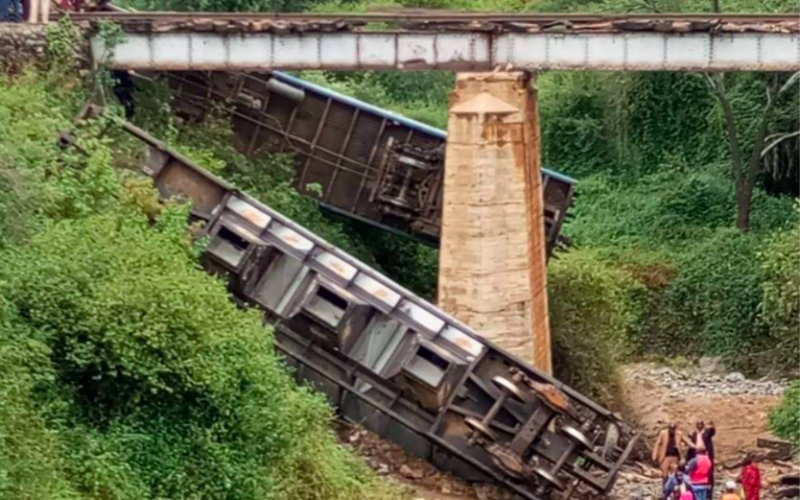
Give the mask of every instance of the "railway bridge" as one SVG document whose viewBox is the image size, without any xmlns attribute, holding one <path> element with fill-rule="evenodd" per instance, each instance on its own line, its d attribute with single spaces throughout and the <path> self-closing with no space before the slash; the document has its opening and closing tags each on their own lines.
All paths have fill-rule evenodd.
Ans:
<svg viewBox="0 0 800 500">
<path fill-rule="evenodd" d="M 92 38 L 93 57 L 115 68 L 144 71 L 387 70 L 449 70 L 459 72 L 450 104 L 440 216 L 440 267 L 438 304 L 498 344 L 547 373 L 551 373 L 549 322 L 547 312 L 545 211 L 540 163 L 538 115 L 534 72 L 547 70 L 662 71 L 795 71 L 800 69 L 800 22 L 796 16 L 766 15 L 580 15 L 457 13 L 367 14 L 358 15 L 159 13 L 80 13 L 74 19 L 91 24 L 102 20 L 118 23 L 128 37 L 111 49 L 99 35 Z M 425 164 L 411 154 L 399 154 L 390 169 L 404 182 L 396 196 L 405 195 L 415 178 L 425 177 Z M 308 141 L 312 150 L 319 146 L 322 122 Z M 369 179 L 374 193 L 382 179 Z M 350 133 L 340 129 L 339 137 Z"/>
<path fill-rule="evenodd" d="M 342 69 L 447 67 L 461 71 L 451 98 L 442 199 L 440 303 L 453 314 L 436 307 L 197 165 L 130 123 L 113 119 L 139 143 L 144 153 L 138 172 L 151 178 L 163 201 L 178 195 L 192 201 L 190 220 L 203 222 L 200 236 L 209 238 L 200 260 L 207 271 L 225 278 L 233 300 L 259 309 L 275 331 L 275 346 L 296 369 L 295 377 L 313 383 L 345 416 L 418 455 L 471 481 L 497 480 L 527 500 L 571 497 L 576 493 L 609 494 L 620 470 L 636 446 L 638 434 L 618 416 L 550 376 L 545 287 L 545 252 L 537 105 L 533 72 L 576 61 L 600 60 L 594 43 L 623 44 L 624 64 L 614 63 L 611 49 L 605 52 L 607 68 L 625 70 L 645 59 L 647 43 L 653 42 L 649 69 L 718 70 L 797 70 L 797 23 L 787 19 L 719 18 L 540 19 L 486 16 L 472 20 L 394 19 L 401 28 L 374 29 L 367 23 L 307 16 L 207 16 L 90 14 L 77 16 L 81 22 L 115 19 L 131 36 L 113 52 L 106 51 L 99 36 L 94 39 L 95 57 L 119 68 L 184 71 L 178 85 L 197 79 L 197 70 L 264 70 L 282 66 L 300 70 L 303 58 L 316 60 L 317 67 Z M 396 118 L 356 104 L 344 120 L 326 120 L 328 114 L 342 113 L 342 97 L 326 95 L 283 74 L 266 78 L 225 77 L 201 87 L 247 104 L 258 119 L 274 120 L 273 130 L 307 146 L 302 175 L 314 176 L 314 163 L 337 148 L 341 155 L 326 160 L 333 177 L 348 175 L 344 163 L 382 149 L 387 160 L 375 178 L 367 161 L 357 185 L 396 207 L 407 209 L 412 193 L 418 196 L 443 145 L 443 133 L 404 121 L 405 130 L 387 125 Z M 475 51 L 455 56 L 446 34 L 458 33 L 466 29 Z M 264 139 L 264 125 L 237 120 L 250 147 Z M 367 143 L 354 130 L 363 115 L 377 121 L 378 130 Z M 542 32 L 545 45 L 520 51 L 515 36 Z M 358 36 L 391 37 L 390 43 L 361 45 Z M 571 181 L 546 171 L 547 177 L 571 194 Z M 349 39 L 354 52 L 324 48 Z M 90 119 L 101 111 L 88 105 L 78 121 Z M 69 131 L 59 137 L 64 148 L 75 146 Z M 365 67 L 385 49 L 392 58 Z M 701 56 L 691 51 L 708 41 Z M 338 66 L 329 65 L 332 54 L 339 58 Z M 547 63 L 522 64 L 540 57 Z M 391 175 L 402 182 L 383 184 Z M 487 71 L 499 63 L 503 71 Z"/>
</svg>

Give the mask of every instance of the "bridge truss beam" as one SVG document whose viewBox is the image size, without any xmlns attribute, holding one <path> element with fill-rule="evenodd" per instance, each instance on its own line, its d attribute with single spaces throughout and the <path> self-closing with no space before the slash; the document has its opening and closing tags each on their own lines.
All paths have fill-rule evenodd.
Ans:
<svg viewBox="0 0 800 500">
<path fill-rule="evenodd" d="M 96 60 L 108 62 L 112 67 L 139 70 L 303 70 L 314 69 L 337 70 L 425 70 L 485 71 L 500 67 L 533 70 L 689 71 L 793 71 L 800 68 L 800 35 L 796 33 L 677 33 L 671 32 L 617 33 L 517 33 L 399 31 L 284 34 L 272 33 L 205 33 L 179 32 L 132 33 L 112 51 L 107 51 L 102 38 L 95 36 L 92 41 L 92 52 Z"/>
</svg>

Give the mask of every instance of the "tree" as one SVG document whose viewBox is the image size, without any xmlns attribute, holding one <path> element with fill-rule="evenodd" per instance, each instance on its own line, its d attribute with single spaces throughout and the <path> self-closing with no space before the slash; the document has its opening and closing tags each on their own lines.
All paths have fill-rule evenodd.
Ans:
<svg viewBox="0 0 800 500">
<path fill-rule="evenodd" d="M 766 92 L 767 102 L 755 131 L 755 135 L 749 157 L 744 152 L 744 142 L 737 126 L 737 120 L 725 86 L 725 74 L 704 74 L 707 84 L 720 103 L 727 133 L 735 183 L 735 192 L 737 211 L 736 226 L 741 232 L 749 231 L 753 191 L 757 177 L 763 167 L 762 158 L 779 143 L 794 136 L 800 135 L 800 131 L 795 131 L 767 136 L 772 115 L 780 98 L 788 92 L 800 78 L 800 71 L 792 75 L 775 93 L 767 86 Z"/>
</svg>

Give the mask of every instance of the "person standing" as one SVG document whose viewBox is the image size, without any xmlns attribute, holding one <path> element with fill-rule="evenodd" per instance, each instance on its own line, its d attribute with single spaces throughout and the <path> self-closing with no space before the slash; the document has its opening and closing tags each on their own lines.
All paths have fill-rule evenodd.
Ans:
<svg viewBox="0 0 800 500">
<path fill-rule="evenodd" d="M 760 475 L 760 471 L 757 465 L 753 462 L 752 457 L 749 456 L 744 459 L 743 466 L 739 479 L 744 490 L 745 500 L 760 500 L 760 493 L 762 485 Z"/>
<path fill-rule="evenodd" d="M 711 483 L 713 476 L 713 463 L 703 445 L 696 450 L 696 455 L 687 465 L 687 470 L 696 500 L 710 500 Z"/>
<path fill-rule="evenodd" d="M 681 458 L 680 447 L 681 442 L 685 441 L 685 437 L 677 428 L 676 423 L 670 423 L 667 428 L 660 431 L 652 451 L 652 459 L 660 467 L 662 478 L 662 487 L 666 482 L 668 477 L 673 468 L 677 468 Z"/>
<path fill-rule="evenodd" d="M 30 0 L 30 10 L 28 18 L 28 23 L 38 24 L 36 23 L 49 24 L 49 18 L 50 0 Z"/>
<path fill-rule="evenodd" d="M 703 420 L 696 421 L 696 430 L 691 433 L 688 440 L 689 448 L 687 455 L 687 462 L 693 459 L 698 454 L 698 450 L 702 447 L 705 451 L 712 464 L 715 463 L 715 454 L 714 439 L 716 432 L 713 420 L 709 422 L 708 427 Z M 715 476 L 713 466 L 710 472 L 710 484 L 709 497 L 713 498 L 714 481 Z"/>
</svg>

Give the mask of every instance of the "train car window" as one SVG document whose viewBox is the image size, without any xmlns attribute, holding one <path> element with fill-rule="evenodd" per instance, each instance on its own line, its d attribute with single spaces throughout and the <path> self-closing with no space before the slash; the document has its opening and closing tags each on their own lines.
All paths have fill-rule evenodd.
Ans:
<svg viewBox="0 0 800 500">
<path fill-rule="evenodd" d="M 408 373 L 421 382 L 433 388 L 437 387 L 441 384 L 450 365 L 448 361 L 443 358 L 424 346 L 420 345 L 415 356 L 414 355 L 404 369 Z"/>
<path fill-rule="evenodd" d="M 340 297 L 326 287 L 319 285 L 316 292 L 306 304 L 305 309 L 310 312 L 321 321 L 333 328 L 337 328 L 343 317 L 348 307 L 348 302 L 344 299 Z"/>
<path fill-rule="evenodd" d="M 208 252 L 235 268 L 239 265 L 249 245 L 249 242 L 234 232 L 222 226 L 219 230 L 207 249 Z"/>
</svg>

